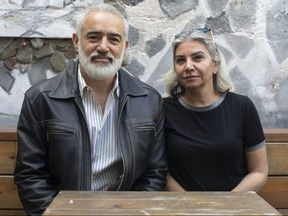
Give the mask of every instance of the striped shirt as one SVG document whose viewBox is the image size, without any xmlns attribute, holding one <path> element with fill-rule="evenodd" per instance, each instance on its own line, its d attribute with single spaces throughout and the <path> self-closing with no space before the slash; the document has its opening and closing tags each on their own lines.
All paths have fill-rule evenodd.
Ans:
<svg viewBox="0 0 288 216">
<path fill-rule="evenodd" d="M 93 94 L 92 90 L 86 83 L 81 74 L 78 68 L 78 77 L 79 87 L 86 115 L 86 119 L 88 127 L 91 146 L 91 157 L 92 161 L 91 174 L 91 184 L 92 190 L 114 190 L 118 187 L 109 188 L 116 182 L 120 182 L 119 179 L 123 172 L 123 165 L 119 146 L 117 142 L 117 123 L 119 94 L 118 81 L 118 74 L 115 80 L 114 86 L 107 99 L 104 112 L 103 113 Z"/>
</svg>

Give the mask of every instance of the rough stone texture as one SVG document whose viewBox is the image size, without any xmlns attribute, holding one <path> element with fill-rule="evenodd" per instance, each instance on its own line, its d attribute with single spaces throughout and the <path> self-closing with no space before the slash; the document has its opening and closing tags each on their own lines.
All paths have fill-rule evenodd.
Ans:
<svg viewBox="0 0 288 216">
<path fill-rule="evenodd" d="M 32 63 L 30 62 L 32 62 L 33 54 L 33 50 L 31 46 L 29 45 L 25 46 L 24 46 L 18 49 L 16 56 L 17 61 L 22 64 Z"/>
<path fill-rule="evenodd" d="M 36 59 L 40 59 L 46 56 L 50 56 L 53 52 L 53 50 L 54 50 L 52 45 L 49 41 L 48 43 L 44 45 L 41 49 L 38 49 L 34 50 L 34 56 Z"/>
<path fill-rule="evenodd" d="M 40 0 L 36 1 L 38 0 L 25 0 L 23 3 L 23 7 L 26 8 L 31 8 L 36 7 L 34 8 L 41 7 L 48 7 L 50 1 L 48 0 L 44 0 L 38 1 Z"/>
<path fill-rule="evenodd" d="M 134 6 L 144 1 L 145 0 L 123 0 L 123 2 L 125 5 L 132 6 L 130 5 Z"/>
<path fill-rule="evenodd" d="M 230 70 L 230 75 L 234 82 L 235 91 L 240 94 L 245 94 L 247 93 L 247 89 L 251 89 L 252 88 L 252 84 L 249 79 L 249 78 L 244 75 L 240 70 L 239 67 L 236 66 Z"/>
<path fill-rule="evenodd" d="M 34 39 L 30 39 L 32 40 L 30 41 L 33 48 L 38 50 L 42 48 L 44 44 L 44 41 L 40 38 L 32 38 Z"/>
<path fill-rule="evenodd" d="M 53 69 L 50 63 L 50 59 L 49 57 L 45 57 L 40 60 L 29 69 L 28 68 L 27 75 L 28 73 L 29 82 L 33 85 L 48 78 L 47 74 L 49 70 L 50 71 L 53 71 Z"/>
<path fill-rule="evenodd" d="M 129 42 L 129 47 L 133 47 L 133 46 L 137 45 L 137 44 L 139 40 L 139 33 L 138 29 L 130 25 L 129 28 L 128 38 Z"/>
<path fill-rule="evenodd" d="M 167 14 L 169 18 L 174 19 L 181 14 L 194 9 L 198 6 L 198 0 L 189 0 L 191 1 L 183 0 L 159 0 L 160 6 L 163 11 L 163 12 Z"/>
<path fill-rule="evenodd" d="M 0 65 L 0 74 L 1 78 L 0 81 L 0 85 L 4 91 L 9 92 L 10 92 L 11 89 L 14 83 L 15 79 L 10 73 L 10 69 L 8 69 L 2 62 Z"/>
<path fill-rule="evenodd" d="M 155 55 L 165 47 L 166 43 L 166 42 L 161 36 L 157 38 L 155 38 L 151 40 L 146 43 L 146 47 L 145 49 L 147 54 L 150 58 Z"/>
<path fill-rule="evenodd" d="M 65 5 L 65 1 L 54 0 L 50 0 L 49 5 L 47 7 L 55 8 L 56 9 L 63 8 Z"/>
<path fill-rule="evenodd" d="M 51 65 L 55 71 L 59 72 L 63 70 L 66 66 L 68 61 L 67 60 L 64 54 L 58 51 L 57 51 L 53 53 L 50 59 L 50 61 Z"/>
<path fill-rule="evenodd" d="M 14 69 L 15 65 L 18 63 L 16 57 L 12 57 L 10 58 L 9 58 L 3 61 L 4 66 L 10 71 Z"/>
<path fill-rule="evenodd" d="M 130 62 L 130 64 L 126 67 L 128 71 L 129 71 L 136 77 L 141 78 L 139 77 L 143 76 L 145 68 L 146 67 L 142 65 L 137 59 L 133 58 Z"/>
<path fill-rule="evenodd" d="M 277 115 L 274 116 L 277 118 L 273 119 L 276 122 L 272 122 L 278 127 L 287 127 L 288 123 L 287 116 L 288 114 L 287 103 L 283 103 L 283 101 L 287 102 L 288 100 L 288 87 L 287 82 L 288 84 L 288 78 L 286 78 L 279 83 L 279 88 L 283 89 L 277 93 L 275 97 L 276 104 L 278 104 L 278 108 Z"/>
<path fill-rule="evenodd" d="M 245 58 L 250 51 L 254 48 L 255 42 L 251 39 L 243 36 L 239 36 L 231 34 L 225 34 L 226 41 L 227 43 L 232 49 L 235 53 L 237 53 L 240 58 Z"/>
<path fill-rule="evenodd" d="M 0 75 L 0 85 L 5 92 L 10 93 L 13 86 L 15 78 L 11 75 L 11 71 L 14 69 L 18 70 L 22 75 L 28 72 L 28 75 L 31 85 L 35 83 L 44 79 L 48 78 L 47 73 L 51 74 L 52 77 L 64 69 L 70 59 L 74 59 L 77 54 L 73 46 L 71 39 L 62 40 L 56 39 L 52 39 L 50 40 L 37 38 L 31 39 L 16 38 L 13 40 L 2 39 L 8 43 L 7 46 L 0 42 L 0 49 L 5 49 L 2 53 L 0 57 L 1 62 Z M 27 89 L 23 89 L 22 94 Z"/>
<path fill-rule="evenodd" d="M 257 5 L 259 1 L 239 0 L 231 0 L 228 5 L 227 12 L 227 16 L 228 14 L 229 18 L 233 24 L 233 31 L 251 31 L 253 32 L 254 27 L 255 29 L 256 21 L 257 9 L 259 9 Z"/>
<path fill-rule="evenodd" d="M 162 75 L 169 71 L 172 67 L 171 63 L 173 60 L 172 53 L 172 49 L 170 46 L 165 52 L 163 56 L 159 62 L 158 63 L 154 71 L 151 75 L 147 81 L 149 83 L 152 85 L 157 87 L 158 91 L 162 93 L 164 97 L 166 95 L 165 88 L 165 84 L 162 82 L 161 81 Z"/>
<path fill-rule="evenodd" d="M 2 55 L 2 54 L 7 47 L 9 47 L 10 44 L 13 40 L 13 38 L 4 38 L 0 40 L 0 55 Z M 2 59 L 2 56 L 1 57 Z"/>
<path fill-rule="evenodd" d="M 12 47 L 8 46 L 10 47 L 8 47 L 2 52 L 1 59 L 5 60 L 6 59 L 8 58 L 16 55 L 16 49 Z"/>
<path fill-rule="evenodd" d="M 225 12 L 223 12 L 218 16 L 214 17 L 210 17 L 207 19 L 205 27 L 206 26 L 208 28 L 213 29 L 213 33 L 216 34 L 230 33 L 234 32 L 232 31 L 228 17 L 227 17 Z"/>
<path fill-rule="evenodd" d="M 288 35 L 288 1 L 286 0 L 280 0 L 268 11 L 267 16 L 267 28 L 266 32 L 267 34 L 267 38 L 274 52 L 279 63 L 281 63 L 286 57 L 287 59 L 288 47 L 288 39 L 287 41 Z"/>
<path fill-rule="evenodd" d="M 225 12 L 225 8 L 227 4 L 230 1 L 228 0 L 219 0 L 221 1 L 217 0 L 219 1 L 208 1 L 207 3 L 209 6 L 211 14 L 215 14 L 216 15 L 221 14 L 224 10 Z"/>
<path fill-rule="evenodd" d="M 164 73 L 172 68 L 172 60 L 171 43 L 176 35 L 181 32 L 203 27 L 212 28 L 217 46 L 223 53 L 226 58 L 226 62 L 236 89 L 235 92 L 249 96 L 254 103 L 259 113 L 261 121 L 264 127 L 288 127 L 288 39 L 288 0 L 271 1 L 267 0 L 222 0 L 218 1 L 204 0 L 104 0 L 116 6 L 126 15 L 130 25 L 128 37 L 130 42 L 129 51 L 131 60 L 126 68 L 135 76 L 155 87 L 165 97 L 165 84 L 159 81 Z M 17 0 L 0 0 L 0 87 L 0 113 L 4 113 L 8 119 L 19 114 L 24 93 L 31 85 L 58 74 L 68 60 L 75 58 L 76 54 L 70 39 L 75 27 L 75 17 L 79 11 L 89 5 L 104 1 L 90 0 L 29 1 Z M 33 48 L 33 57 L 31 62 L 23 64 L 14 61 L 19 50 L 27 46 Z M 53 2 L 64 7 L 55 9 L 51 6 Z M 60 54 L 61 58 L 54 56 Z"/>
<path fill-rule="evenodd" d="M 23 3 L 26 1 L 24 0 L 11 0 L 9 1 L 12 5 L 13 4 L 20 6 L 23 6 Z"/>
</svg>

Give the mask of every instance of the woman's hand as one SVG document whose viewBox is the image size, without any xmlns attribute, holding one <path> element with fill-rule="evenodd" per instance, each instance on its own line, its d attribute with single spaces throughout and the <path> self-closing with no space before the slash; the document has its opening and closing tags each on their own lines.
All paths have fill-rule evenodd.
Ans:
<svg viewBox="0 0 288 216">
<path fill-rule="evenodd" d="M 169 174 L 171 173 L 168 173 L 167 176 L 167 180 L 166 191 L 174 191 L 183 192 L 185 191 L 181 185 Z"/>
</svg>

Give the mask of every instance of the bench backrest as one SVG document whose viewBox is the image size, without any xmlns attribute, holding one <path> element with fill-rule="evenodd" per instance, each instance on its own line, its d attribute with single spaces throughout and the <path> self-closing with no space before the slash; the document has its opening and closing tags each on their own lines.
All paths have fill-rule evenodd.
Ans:
<svg viewBox="0 0 288 216">
<path fill-rule="evenodd" d="M 269 175 L 267 183 L 258 193 L 258 194 L 275 208 L 279 210 L 283 214 L 288 214 L 288 128 L 280 128 L 270 129 L 264 129 L 265 133 L 267 150 L 269 165 Z M 18 196 L 16 187 L 13 181 L 13 173 L 15 165 L 15 160 L 17 149 L 17 138 L 16 129 L 12 127 L 11 128 L 7 127 L 3 128 L 0 127 L 0 198 L 0 215 L 24 215 L 24 212 Z"/>
</svg>

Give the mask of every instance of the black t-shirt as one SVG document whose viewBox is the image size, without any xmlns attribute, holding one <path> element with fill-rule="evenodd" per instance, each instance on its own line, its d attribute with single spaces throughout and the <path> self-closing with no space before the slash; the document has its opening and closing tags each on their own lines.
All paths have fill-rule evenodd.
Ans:
<svg viewBox="0 0 288 216">
<path fill-rule="evenodd" d="M 265 145 L 265 139 L 259 116 L 253 103 L 248 97 L 229 92 L 222 95 L 216 102 L 209 106 L 199 108 L 190 106 L 180 99 L 164 98 L 165 129 L 169 165 L 169 172 L 181 186 L 187 190 L 194 191 L 230 191 L 239 183 L 248 172 L 246 163 L 245 152 L 258 149 Z"/>
</svg>

